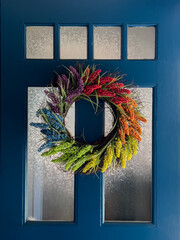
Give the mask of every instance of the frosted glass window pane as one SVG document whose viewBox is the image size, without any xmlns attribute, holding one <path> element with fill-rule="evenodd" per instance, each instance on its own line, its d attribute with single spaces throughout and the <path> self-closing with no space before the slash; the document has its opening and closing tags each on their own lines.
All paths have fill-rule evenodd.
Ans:
<svg viewBox="0 0 180 240">
<path fill-rule="evenodd" d="M 63 59 L 87 59 L 87 27 L 69 27 L 71 26 L 65 27 L 61 26 L 60 29 L 60 58 Z"/>
<path fill-rule="evenodd" d="M 94 27 L 94 59 L 121 59 L 121 27 Z"/>
<path fill-rule="evenodd" d="M 104 129 L 104 136 L 106 137 L 110 132 L 113 127 L 114 116 L 113 115 L 110 109 L 108 104 L 106 102 L 105 104 L 105 114 Z"/>
<path fill-rule="evenodd" d="M 27 27 L 26 28 L 26 58 L 29 59 L 53 59 L 53 27 L 51 26 L 29 26 Z"/>
<path fill-rule="evenodd" d="M 155 27 L 128 27 L 128 59 L 155 59 Z"/>
<path fill-rule="evenodd" d="M 152 88 L 139 88 L 135 90 L 138 91 L 140 95 L 140 101 L 142 101 L 144 105 L 142 111 L 144 115 L 147 119 L 148 123 L 142 125 L 142 129 L 143 133 L 142 137 L 142 141 L 139 145 L 139 149 L 138 154 L 128 161 L 125 169 L 120 168 L 114 171 L 108 170 L 105 174 L 105 221 L 129 221 L 152 222 Z M 105 120 L 105 127 L 109 125 L 109 129 L 113 125 L 106 123 L 111 121 L 112 117 L 107 112 Z"/>
<path fill-rule="evenodd" d="M 37 149 L 42 143 L 42 136 L 39 130 L 29 125 L 32 122 L 41 122 L 39 118 L 36 116 L 36 112 L 39 107 L 45 102 L 46 97 L 44 93 L 45 88 L 35 87 L 29 87 L 28 90 L 28 147 L 27 170 L 27 182 L 26 189 L 27 187 L 26 200 L 26 211 L 27 220 L 36 221 L 50 220 L 65 221 L 74 221 L 74 174 L 63 171 L 65 170 L 59 165 L 51 162 L 51 157 L 47 158 L 41 157 L 41 153 L 38 153 Z M 69 129 L 74 136 L 74 134 L 75 112 L 73 106 L 66 118 L 66 123 L 69 127 Z"/>
</svg>

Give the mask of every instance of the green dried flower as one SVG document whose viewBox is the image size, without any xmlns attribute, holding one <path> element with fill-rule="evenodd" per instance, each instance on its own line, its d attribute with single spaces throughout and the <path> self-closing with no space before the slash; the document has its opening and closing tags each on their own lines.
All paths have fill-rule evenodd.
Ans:
<svg viewBox="0 0 180 240">
<path fill-rule="evenodd" d="M 69 141 L 71 142 L 67 141 L 63 142 L 59 145 L 52 148 L 48 151 L 45 152 L 41 154 L 42 157 L 54 155 L 59 152 L 65 149 L 67 149 L 71 147 L 74 143 L 76 141 L 72 140 L 74 141 Z"/>
<path fill-rule="evenodd" d="M 90 155 L 86 155 L 88 156 L 84 156 L 78 159 L 78 162 L 72 167 L 72 171 L 74 172 L 78 170 L 85 162 L 89 160 Z"/>
<path fill-rule="evenodd" d="M 69 157 L 73 154 L 77 153 L 79 149 L 79 147 L 70 147 L 72 148 L 65 149 L 60 152 L 65 153 L 63 155 L 57 158 L 52 160 L 52 162 L 57 163 L 67 161 Z"/>
<path fill-rule="evenodd" d="M 87 145 L 83 147 L 78 151 L 78 152 L 77 154 L 73 154 L 69 160 L 67 162 L 65 168 L 66 171 L 70 168 L 72 164 L 76 162 L 76 160 L 80 158 L 88 152 L 92 152 L 93 149 L 91 145 Z"/>
</svg>

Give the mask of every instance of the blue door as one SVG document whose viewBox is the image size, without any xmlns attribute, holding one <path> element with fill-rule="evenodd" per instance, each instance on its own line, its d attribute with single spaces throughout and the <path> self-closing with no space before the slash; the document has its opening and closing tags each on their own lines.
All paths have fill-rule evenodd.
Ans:
<svg viewBox="0 0 180 240">
<path fill-rule="evenodd" d="M 1 151 L 0 174 L 0 239 L 4 240 L 47 239 L 91 239 L 127 239 L 175 240 L 180 238 L 180 196 L 180 172 L 179 163 L 180 151 L 178 145 L 180 138 L 178 133 L 180 114 L 178 101 L 179 97 L 179 91 L 180 31 L 179 27 L 180 17 L 180 4 L 178 0 L 171 1 L 109 0 L 103 1 L 59 0 L 45 1 L 1 0 Z M 45 87 L 49 82 L 56 67 L 62 65 L 68 66 L 75 65 L 77 61 L 86 65 L 93 64 L 100 66 L 103 71 L 112 71 L 118 69 L 123 73 L 127 74 L 128 81 L 134 80 L 135 85 L 151 89 L 153 96 L 152 100 L 153 108 L 152 118 L 153 122 L 152 137 L 149 142 L 152 147 L 152 191 L 148 197 L 152 200 L 141 219 L 121 217 L 110 216 L 112 211 L 117 212 L 118 207 L 111 203 L 112 210 L 107 208 L 104 191 L 106 187 L 105 178 L 103 174 L 83 176 L 79 175 L 75 176 L 74 185 L 74 199 L 73 218 L 56 221 L 52 218 L 41 222 L 38 204 L 36 208 L 37 214 L 36 219 L 27 219 L 27 151 L 27 143 L 28 87 Z M 92 141 L 103 135 L 103 115 L 99 115 L 97 120 L 88 104 L 83 102 L 77 104 L 76 113 L 76 134 L 81 134 L 82 124 L 86 128 L 91 127 L 87 132 L 87 137 Z M 79 31 L 82 38 L 76 43 L 75 50 L 71 44 L 73 29 Z M 128 197 L 122 194 L 120 203 L 122 207 L 123 200 Z M 36 44 L 36 36 L 40 40 L 40 44 Z M 66 34 L 66 30 L 70 31 L 71 35 Z M 100 127 L 92 128 L 93 124 Z M 111 196 L 106 199 L 111 202 Z M 140 207 L 146 204 L 142 201 Z M 129 211 L 130 204 L 125 210 Z M 55 211 L 59 206 L 55 205 Z M 107 29 L 113 31 L 108 33 Z M 149 153 L 145 152 L 144 157 Z"/>
</svg>

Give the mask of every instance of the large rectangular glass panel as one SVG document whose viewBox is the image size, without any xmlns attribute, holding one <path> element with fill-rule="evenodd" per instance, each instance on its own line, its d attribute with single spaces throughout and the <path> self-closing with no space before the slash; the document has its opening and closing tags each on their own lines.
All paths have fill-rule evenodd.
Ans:
<svg viewBox="0 0 180 240">
<path fill-rule="evenodd" d="M 155 27 L 128 27 L 128 59 L 155 59 Z"/>
<path fill-rule="evenodd" d="M 94 27 L 94 59 L 121 59 L 121 27 L 115 27 L 111 26 L 113 27 Z"/>
<path fill-rule="evenodd" d="M 29 59 L 53 59 L 53 50 L 54 52 L 53 45 L 53 26 L 27 26 L 26 29 L 26 58 Z"/>
<path fill-rule="evenodd" d="M 47 98 L 44 93 L 45 88 L 35 87 L 29 87 L 28 90 L 28 146 L 27 169 L 26 202 L 26 220 L 33 221 L 40 221 L 45 220 L 50 221 L 74 221 L 74 174 L 66 172 L 57 164 L 51 163 L 51 157 L 47 158 L 41 157 L 41 153 L 37 151 L 43 142 L 40 130 L 29 125 L 32 122 L 41 122 L 39 118 L 36 116 L 36 112 L 43 104 Z M 72 135 L 74 135 L 75 127 L 74 128 L 75 118 L 75 110 L 73 105 L 66 118 L 66 123 Z"/>
<path fill-rule="evenodd" d="M 87 27 L 81 26 L 76 27 L 66 26 L 61 26 L 60 29 L 60 59 L 87 59 Z"/>
<path fill-rule="evenodd" d="M 113 171 L 110 168 L 105 174 L 105 221 L 109 222 L 114 221 L 127 221 L 152 222 L 152 88 L 138 88 L 133 91 L 137 91 L 139 95 L 139 99 L 143 104 L 142 112 L 148 121 L 146 124 L 142 124 L 142 141 L 139 145 L 139 149 L 137 155 L 133 157 L 130 161 L 128 161 L 125 170 L 120 167 L 117 170 Z M 111 127 L 112 117 L 110 112 L 107 110 L 105 110 L 105 125 L 110 131 Z"/>
</svg>

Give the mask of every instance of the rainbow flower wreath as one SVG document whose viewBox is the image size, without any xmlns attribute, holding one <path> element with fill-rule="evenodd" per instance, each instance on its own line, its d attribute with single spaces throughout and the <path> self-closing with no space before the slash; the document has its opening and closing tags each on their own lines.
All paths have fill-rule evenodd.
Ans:
<svg viewBox="0 0 180 240">
<path fill-rule="evenodd" d="M 46 150 L 40 155 L 44 157 L 51 156 L 52 158 L 51 162 L 64 164 L 66 171 L 70 170 L 86 174 L 94 173 L 99 171 L 104 172 L 111 166 L 114 167 L 120 166 L 125 169 L 126 161 L 131 159 L 133 155 L 137 155 L 138 144 L 141 140 L 142 131 L 139 122 L 148 122 L 141 114 L 137 102 L 132 98 L 132 94 L 130 90 L 126 88 L 122 82 L 118 82 L 124 77 L 121 75 L 113 76 L 105 73 L 101 75 L 101 69 L 96 70 L 95 66 L 83 68 L 80 64 L 77 69 L 71 66 L 68 69 L 68 75 L 62 74 L 61 76 L 56 73 L 56 84 L 47 90 L 44 91 L 49 100 L 47 103 L 45 108 L 42 108 L 37 111 L 37 116 L 42 118 L 43 123 L 30 123 L 31 126 L 42 129 L 40 131 L 43 136 L 44 142 L 37 151 Z M 66 128 L 64 119 L 72 103 L 81 99 L 85 99 L 98 106 L 99 100 L 100 99 L 107 103 L 114 117 L 114 124 L 109 134 L 100 141 L 99 144 L 87 144 L 72 137 Z M 92 101 L 93 98 L 97 100 Z"/>
</svg>

